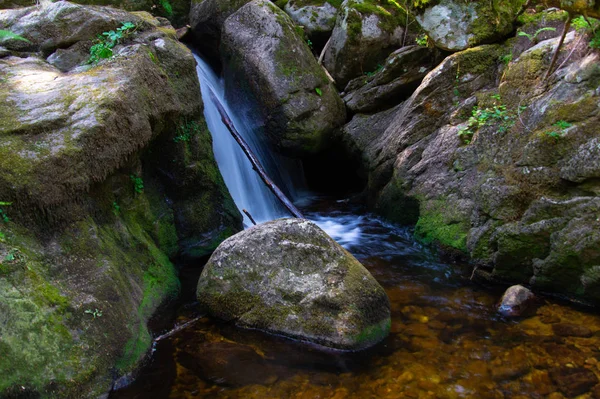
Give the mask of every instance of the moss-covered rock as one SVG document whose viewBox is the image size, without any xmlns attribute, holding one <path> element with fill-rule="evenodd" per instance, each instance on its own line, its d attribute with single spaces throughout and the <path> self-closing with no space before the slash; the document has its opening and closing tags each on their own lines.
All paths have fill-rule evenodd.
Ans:
<svg viewBox="0 0 600 399">
<path fill-rule="evenodd" d="M 443 0 L 438 2 L 432 3 L 420 8 L 416 18 L 422 28 L 439 48 L 450 51 L 456 51 L 461 50 L 484 43 L 488 43 L 510 33 L 513 29 L 515 20 L 525 3 L 525 0 L 495 1 L 465 1 Z"/>
<path fill-rule="evenodd" d="M 241 228 L 241 219 L 226 189 L 213 157 L 210 137 L 203 118 L 199 85 L 192 53 L 175 39 L 174 29 L 146 13 L 135 13 L 59 2 L 48 5 L 0 12 L 0 26 L 22 32 L 30 39 L 25 51 L 12 41 L 5 43 L 13 55 L 0 59 L 0 188 L 3 217 L 0 223 L 0 373 L 0 397 L 22 386 L 45 397 L 75 398 L 96 397 L 110 390 L 115 378 L 132 371 L 149 350 L 152 338 L 145 324 L 160 304 L 177 296 L 179 283 L 170 259 L 178 255 L 198 256 L 208 253 L 223 239 Z M 89 46 L 96 35 L 125 23 L 132 22 L 137 28 L 114 48 L 115 56 L 93 65 L 70 65 L 66 74 L 43 59 L 59 50 Z"/>
<path fill-rule="evenodd" d="M 335 88 L 329 81 L 305 42 L 299 35 L 294 24 L 287 14 L 268 1 L 254 0 L 241 8 L 226 20 L 223 27 L 221 49 L 225 73 L 232 78 L 227 80 L 234 92 L 244 90 L 242 94 L 256 99 L 258 116 L 264 122 L 266 135 L 279 152 L 293 156 L 304 156 L 321 151 L 328 145 L 334 129 L 345 121 L 345 107 Z"/>
<path fill-rule="evenodd" d="M 197 295 L 200 304 L 214 316 L 229 321 L 234 321 L 237 325 L 261 330 L 340 349 L 363 349 L 380 341 L 388 334 L 390 326 L 390 312 L 388 299 L 383 289 L 362 265 L 331 238 L 311 222 L 299 219 L 282 219 L 253 227 L 224 241 L 211 257 L 202 273 L 198 284 Z"/>
<path fill-rule="evenodd" d="M 405 38 L 406 10 L 396 2 L 390 2 L 367 0 L 345 0 L 341 5 L 335 28 L 332 33 L 330 45 L 325 53 L 323 61 L 324 65 L 334 78 L 338 87 L 342 90 L 350 80 L 360 75 L 376 71 L 390 53 L 402 46 Z M 407 37 L 407 43 L 411 43 L 414 37 Z"/>
<path fill-rule="evenodd" d="M 179 27 L 184 26 L 188 21 L 188 16 L 190 9 L 190 2 L 185 0 L 160 0 L 156 1 L 152 0 L 76 0 L 74 3 L 85 5 L 102 6 L 108 6 L 131 12 L 140 11 L 148 12 L 155 16 L 167 18 L 174 26 Z M 37 4 L 37 0 L 0 0 L 0 9 L 9 9 L 23 7 L 29 7 Z M 60 0 L 44 0 L 47 2 L 55 2 Z"/>
</svg>

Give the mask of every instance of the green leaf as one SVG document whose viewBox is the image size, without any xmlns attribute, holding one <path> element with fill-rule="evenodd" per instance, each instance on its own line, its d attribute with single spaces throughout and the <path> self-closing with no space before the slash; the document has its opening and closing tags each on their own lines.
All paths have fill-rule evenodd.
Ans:
<svg viewBox="0 0 600 399">
<path fill-rule="evenodd" d="M 322 96 L 323 93 L 321 89 L 317 87 L 318 88 L 315 88 L 316 93 L 320 96 Z"/>
<path fill-rule="evenodd" d="M 31 43 L 29 40 L 19 35 L 15 34 L 10 31 L 6 30 L 0 30 L 0 39 L 13 39 L 26 42 Z"/>
<path fill-rule="evenodd" d="M 0 206 L 8 206 L 12 205 L 12 202 L 4 202 L 0 201 Z"/>
</svg>

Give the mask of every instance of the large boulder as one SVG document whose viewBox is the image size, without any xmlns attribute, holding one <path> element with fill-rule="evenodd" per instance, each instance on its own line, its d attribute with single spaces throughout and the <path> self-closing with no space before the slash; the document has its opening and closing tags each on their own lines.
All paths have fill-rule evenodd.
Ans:
<svg viewBox="0 0 600 399">
<path fill-rule="evenodd" d="M 213 250 L 220 241 L 241 228 L 241 219 L 225 187 L 212 154 L 212 143 L 202 115 L 202 106 L 194 59 L 190 51 L 175 39 L 175 30 L 147 13 L 135 13 L 59 2 L 48 5 L 0 12 L 0 29 L 8 29 L 27 37 L 29 42 L 7 39 L 1 43 L 10 52 L 0 59 L 0 187 L 3 219 L 0 223 L 0 374 L 0 397 L 25 389 L 45 397 L 96 397 L 110 390 L 115 377 L 131 372 L 150 349 L 151 339 L 146 323 L 161 303 L 177 296 L 179 285 L 177 273 L 169 259 L 178 255 L 199 256 Z M 114 49 L 114 56 L 92 65 L 75 61 L 61 64 L 66 73 L 48 62 L 58 51 L 77 54 L 89 49 L 101 32 L 116 29 L 126 21 L 136 25 Z"/>
<path fill-rule="evenodd" d="M 493 2 L 481 0 L 467 2 L 451 0 L 443 0 L 435 3 L 424 2 L 424 6 L 417 8 L 416 18 L 422 28 L 438 48 L 450 51 L 458 51 L 484 43 L 489 43 L 510 33 L 514 28 L 514 24 L 519 13 L 526 2 L 525 0 L 514 0 L 498 2 Z"/>
<path fill-rule="evenodd" d="M 237 325 L 261 330 L 340 349 L 363 349 L 380 341 L 388 334 L 390 326 L 390 314 L 389 301 L 383 289 L 362 265 L 331 238 L 311 222 L 300 219 L 281 219 L 253 227 L 224 241 L 214 253 L 203 270 L 198 285 L 197 296 L 201 306 L 214 316 L 227 321 L 234 321 Z"/>
<path fill-rule="evenodd" d="M 302 156 L 319 152 L 328 145 L 334 129 L 345 121 L 345 107 L 339 95 L 312 54 L 308 46 L 298 34 L 294 25 L 288 15 L 268 1 L 256 0 L 245 5 L 226 20 L 223 27 L 221 48 L 224 68 L 228 77 L 227 81 L 233 93 L 240 87 L 246 88 L 244 94 L 255 98 L 257 105 L 257 111 L 264 122 L 267 136 L 279 152 L 293 156 Z"/>
<path fill-rule="evenodd" d="M 338 87 L 342 90 L 350 80 L 358 76 L 375 71 L 388 55 L 403 45 L 405 40 L 410 43 L 410 38 L 405 38 L 406 13 L 394 4 L 380 4 L 371 0 L 345 0 L 341 5 L 335 28 L 332 33 L 329 45 L 325 53 L 323 63 L 334 78 Z"/>
<path fill-rule="evenodd" d="M 559 55 L 564 61 L 547 81 L 542 81 L 560 39 L 554 38 L 535 43 L 512 38 L 502 45 L 484 45 L 453 54 L 426 76 L 418 89 L 400 108 L 385 131 L 366 146 L 365 162 L 370 168 L 368 187 L 371 204 L 380 213 L 398 222 L 416 224 L 415 234 L 424 242 L 435 243 L 446 250 L 468 254 L 482 265 L 475 274 L 480 277 L 529 284 L 535 289 L 557 292 L 597 303 L 600 299 L 597 289 L 600 282 L 598 245 L 600 237 L 597 220 L 598 198 L 598 151 L 596 126 L 600 117 L 598 53 L 588 53 L 586 41 L 576 39 L 574 31 L 568 35 Z"/>
<path fill-rule="evenodd" d="M 334 28 L 338 11 L 336 7 L 332 5 L 333 1 L 329 1 L 323 0 L 314 4 L 299 0 L 291 0 L 284 5 L 284 10 L 296 24 L 303 27 L 304 31 L 308 37 L 316 46 L 320 48 L 324 45 Z"/>
<path fill-rule="evenodd" d="M 204 53 L 211 57 L 218 58 L 221 32 L 224 21 L 241 7 L 251 0 L 191 0 L 190 19 L 190 26 L 196 43 Z"/>
</svg>

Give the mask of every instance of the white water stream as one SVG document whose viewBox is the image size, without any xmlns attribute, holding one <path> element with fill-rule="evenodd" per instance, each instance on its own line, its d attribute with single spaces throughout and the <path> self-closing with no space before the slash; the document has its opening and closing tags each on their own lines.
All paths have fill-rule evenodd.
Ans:
<svg viewBox="0 0 600 399">
<path fill-rule="evenodd" d="M 260 128 L 255 118 L 253 118 L 250 110 L 237 107 L 233 110 L 226 98 L 224 81 L 215 74 L 209 65 L 198 55 L 194 53 L 197 63 L 197 71 L 200 82 L 204 107 L 204 115 L 213 139 L 213 150 L 219 169 L 236 205 L 240 211 L 246 209 L 258 223 L 291 216 L 262 181 L 243 152 L 226 127 L 210 95 L 211 90 L 225 110 L 240 134 L 244 138 L 267 172 L 270 178 L 274 180 L 281 190 L 288 194 L 291 200 L 306 203 L 311 201 L 310 196 L 305 194 L 303 198 L 297 198 L 296 190 L 303 190 L 292 176 L 288 168 L 294 168 L 293 162 L 273 155 L 267 144 L 260 140 L 256 133 Z M 343 246 L 347 247 L 359 244 L 362 230 L 358 219 L 346 216 L 342 218 L 329 215 L 311 214 L 311 220 Z M 244 226 L 251 226 L 250 220 L 244 214 Z"/>
</svg>

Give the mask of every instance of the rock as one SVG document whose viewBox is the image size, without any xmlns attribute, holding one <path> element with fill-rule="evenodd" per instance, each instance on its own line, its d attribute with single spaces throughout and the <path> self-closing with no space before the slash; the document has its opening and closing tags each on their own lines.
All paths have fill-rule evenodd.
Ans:
<svg viewBox="0 0 600 399">
<path fill-rule="evenodd" d="M 350 111 L 363 113 L 383 110 L 398 104 L 408 98 L 424 77 L 432 68 L 433 59 L 431 51 L 425 47 L 415 46 L 406 46 L 392 53 L 384 63 L 382 69 L 369 78 L 361 77 L 354 79 L 347 85 L 343 99 Z"/>
<path fill-rule="evenodd" d="M 536 43 L 513 38 L 500 45 L 484 45 L 458 52 L 450 56 L 428 74 L 412 95 L 395 110 L 384 132 L 369 137 L 365 127 L 365 145 L 346 146 L 355 158 L 362 159 L 363 169 L 368 171 L 367 186 L 370 207 L 384 216 L 399 223 L 416 224 L 415 235 L 424 243 L 432 243 L 448 252 L 458 250 L 492 271 L 477 275 L 490 280 L 527 284 L 536 289 L 560 293 L 596 303 L 600 300 L 600 254 L 596 249 L 600 243 L 600 226 L 597 222 L 599 203 L 597 136 L 592 127 L 600 122 L 597 87 L 600 77 L 597 54 L 588 53 L 573 32 L 569 32 L 561 51 L 561 57 L 573 56 L 550 77 L 547 92 L 538 89 L 558 44 L 558 37 Z M 351 143 L 361 136 L 342 129 L 343 143 Z M 361 115 L 347 127 L 361 126 L 356 123 L 367 118 Z M 496 111 L 503 116 L 487 118 Z"/>
<path fill-rule="evenodd" d="M 212 57 L 218 58 L 219 54 L 219 48 L 223 24 L 228 17 L 251 0 L 192 0 L 191 7 L 189 16 L 191 29 L 196 43 L 200 46 L 204 53 Z"/>
<path fill-rule="evenodd" d="M 241 228 L 241 219 L 219 173 L 212 152 L 212 143 L 204 121 L 194 58 L 189 50 L 175 39 L 175 31 L 149 15 L 59 2 L 48 5 L 0 12 L 0 26 L 24 32 L 31 42 L 23 53 L 18 45 L 11 48 L 11 55 L 0 59 L 0 189 L 3 201 L 10 202 L 10 223 L 2 223 L 0 245 L 0 322 L 2 326 L 0 398 L 16 386 L 27 386 L 42 396 L 75 397 L 99 397 L 109 391 L 115 378 L 131 373 L 150 349 L 151 337 L 146 324 L 161 303 L 175 299 L 179 290 L 178 274 L 169 259 L 181 254 L 192 256 L 212 250 L 225 237 Z M 70 72 L 64 73 L 44 58 L 56 52 L 55 61 L 71 50 L 89 49 L 96 36 L 127 21 L 137 26 L 114 50 L 115 56 L 93 65 L 76 65 L 73 60 L 60 64 Z M 188 141 L 177 143 L 173 140 L 184 126 L 194 133 Z"/>
<path fill-rule="evenodd" d="M 589 338 L 593 336 L 593 332 L 587 327 L 582 325 L 565 323 L 557 323 L 552 325 L 552 329 L 555 335 L 562 337 L 576 337 Z"/>
<path fill-rule="evenodd" d="M 345 121 L 345 108 L 336 90 L 330 83 L 306 44 L 296 33 L 294 25 L 288 15 L 268 1 L 255 0 L 242 7 L 224 22 L 221 48 L 226 75 L 233 77 L 228 80 L 234 91 L 242 87 L 247 88 L 243 95 L 250 95 L 257 100 L 257 109 L 265 123 L 266 134 L 279 152 L 293 156 L 300 156 L 317 153 L 322 150 L 329 144 L 334 129 Z"/>
<path fill-rule="evenodd" d="M 328 1 L 324 0 L 315 4 L 306 4 L 301 0 L 291 0 L 284 6 L 284 10 L 296 24 L 302 26 L 306 34 L 315 45 L 320 49 L 324 45 L 334 28 L 336 22 L 336 18 L 338 10 Z"/>
<path fill-rule="evenodd" d="M 498 306 L 498 312 L 505 317 L 517 317 L 523 315 L 535 297 L 533 293 L 528 289 L 520 285 L 516 285 L 508 288 L 504 294 Z"/>
<path fill-rule="evenodd" d="M 390 4 L 375 4 L 370 0 L 345 0 L 341 5 L 336 24 L 331 36 L 331 41 L 323 60 L 324 65 L 334 78 L 339 88 L 344 88 L 349 81 L 357 76 L 375 71 L 390 53 L 402 46 L 405 37 L 404 28 L 406 21 L 406 15 L 400 9 Z M 409 38 L 406 43 L 411 43 Z"/>
<path fill-rule="evenodd" d="M 597 377 L 593 371 L 582 367 L 572 367 L 562 366 L 550 370 L 550 377 L 563 394 L 570 398 L 586 393 L 595 385 L 599 382 Z"/>
<path fill-rule="evenodd" d="M 308 221 L 299 219 L 282 219 L 252 227 L 223 242 L 212 255 L 202 273 L 197 287 L 197 296 L 201 306 L 214 316 L 227 321 L 233 321 L 239 326 L 248 327 L 336 348 L 356 350 L 366 348 L 380 341 L 388 334 L 390 327 L 389 301 L 383 289 L 360 263 L 314 224 Z"/>
<path fill-rule="evenodd" d="M 431 6 L 426 5 L 418 10 L 416 18 L 422 28 L 437 47 L 449 51 L 458 51 L 497 39 L 510 33 L 513 29 L 516 18 L 525 3 L 524 0 L 500 3 L 492 3 L 482 0 L 467 2 L 451 0 L 443 0 Z"/>
</svg>

